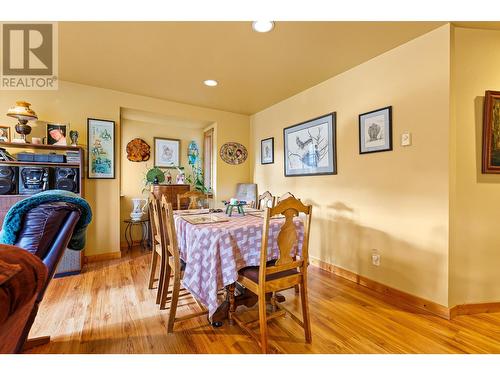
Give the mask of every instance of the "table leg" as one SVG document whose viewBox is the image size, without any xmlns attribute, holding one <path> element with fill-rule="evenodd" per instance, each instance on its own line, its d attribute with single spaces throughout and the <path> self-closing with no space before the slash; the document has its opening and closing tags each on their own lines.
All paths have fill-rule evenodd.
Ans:
<svg viewBox="0 0 500 375">
<path fill-rule="evenodd" d="M 130 251 L 132 246 L 131 239 L 131 233 L 130 227 L 131 229 L 131 223 L 127 223 L 127 225 L 125 229 L 125 239 L 126 237 L 128 251 Z M 129 241 L 129 237 L 130 235 L 130 239 Z M 128 233 L 128 237 L 127 235 Z"/>
<path fill-rule="evenodd" d="M 234 324 L 233 315 L 236 309 L 234 291 L 235 293 L 235 283 L 232 283 L 232 284 L 228 286 L 227 292 L 229 293 L 229 324 L 232 325 Z"/>
<path fill-rule="evenodd" d="M 146 238 L 147 230 L 148 230 L 145 222 L 141 222 L 141 229 L 142 233 L 141 246 L 145 251 L 146 249 Z"/>
</svg>

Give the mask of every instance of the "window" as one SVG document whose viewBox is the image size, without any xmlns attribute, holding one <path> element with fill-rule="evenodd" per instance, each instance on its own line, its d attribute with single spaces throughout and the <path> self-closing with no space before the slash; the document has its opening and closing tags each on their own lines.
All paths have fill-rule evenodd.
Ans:
<svg viewBox="0 0 500 375">
<path fill-rule="evenodd" d="M 212 191 L 213 185 L 213 147 L 214 143 L 213 140 L 214 132 L 213 128 L 204 132 L 204 145 L 203 149 L 204 155 L 203 162 L 204 180 L 204 184 L 206 188 Z"/>
</svg>

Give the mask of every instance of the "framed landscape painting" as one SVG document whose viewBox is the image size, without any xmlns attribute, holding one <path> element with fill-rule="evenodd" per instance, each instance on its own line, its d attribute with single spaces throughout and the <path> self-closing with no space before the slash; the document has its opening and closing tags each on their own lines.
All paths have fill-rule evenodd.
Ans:
<svg viewBox="0 0 500 375">
<path fill-rule="evenodd" d="M 87 122 L 88 168 L 88 179 L 115 179 L 115 151 L 114 147 L 115 135 L 114 130 L 115 122 L 113 121 L 88 118 Z"/>
<path fill-rule="evenodd" d="M 387 151 L 392 150 L 392 107 L 390 106 L 359 115 L 359 153 L 362 154 Z"/>
<path fill-rule="evenodd" d="M 500 173 L 500 91 L 486 91 L 485 95 L 483 121 L 483 139 L 482 162 L 482 173 L 495 174 Z"/>
<path fill-rule="evenodd" d="M 284 129 L 284 172 L 286 177 L 297 176 L 328 175 L 337 173 L 336 162 L 336 113 L 332 113 L 291 126 Z"/>
<path fill-rule="evenodd" d="M 178 139 L 161 138 L 155 137 L 154 140 L 154 166 L 162 168 L 175 168 L 180 166 L 180 140 Z"/>
<path fill-rule="evenodd" d="M 261 140 L 261 164 L 270 164 L 274 163 L 274 137 L 273 137 Z"/>
</svg>

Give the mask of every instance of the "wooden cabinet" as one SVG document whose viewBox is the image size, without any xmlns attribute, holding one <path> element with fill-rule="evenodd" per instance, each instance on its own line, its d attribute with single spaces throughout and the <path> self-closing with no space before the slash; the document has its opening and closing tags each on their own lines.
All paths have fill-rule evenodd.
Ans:
<svg viewBox="0 0 500 375">
<path fill-rule="evenodd" d="M 177 195 L 190 191 L 190 185 L 186 184 L 170 184 L 172 185 L 164 184 L 160 184 L 158 185 L 152 185 L 151 188 L 152 193 L 154 194 L 156 198 L 161 199 L 162 195 L 164 195 L 168 202 L 172 204 L 173 209 L 186 209 L 188 203 L 186 203 L 186 207 L 177 208 Z"/>
</svg>

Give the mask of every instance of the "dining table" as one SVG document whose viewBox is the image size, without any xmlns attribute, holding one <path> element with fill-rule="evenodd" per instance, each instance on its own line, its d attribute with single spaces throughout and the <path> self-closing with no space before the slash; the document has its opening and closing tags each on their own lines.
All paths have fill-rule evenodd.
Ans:
<svg viewBox="0 0 500 375">
<path fill-rule="evenodd" d="M 175 212 L 174 219 L 180 256 L 186 264 L 182 282 L 183 286 L 199 301 L 208 308 L 208 318 L 212 323 L 220 318 L 214 318 L 214 314 L 219 311 L 222 304 L 227 303 L 227 290 L 232 286 L 231 293 L 238 278 L 238 271 L 245 267 L 259 266 L 260 262 L 263 228 L 265 213 L 257 210 L 230 216 L 223 213 L 218 213 L 183 210 Z M 277 238 L 284 219 L 279 217 L 270 219 L 267 255 L 267 261 L 279 258 Z M 295 217 L 294 222 L 297 233 L 297 241 L 291 255 L 300 255 L 304 236 L 304 224 L 300 217 Z M 254 299 L 247 307 L 258 300 Z M 225 289 L 226 293 L 219 293 Z"/>
</svg>

